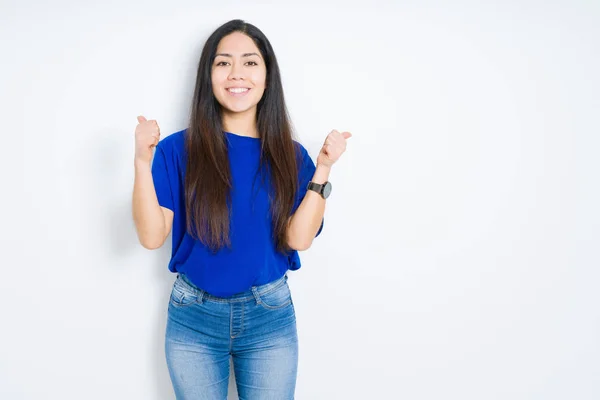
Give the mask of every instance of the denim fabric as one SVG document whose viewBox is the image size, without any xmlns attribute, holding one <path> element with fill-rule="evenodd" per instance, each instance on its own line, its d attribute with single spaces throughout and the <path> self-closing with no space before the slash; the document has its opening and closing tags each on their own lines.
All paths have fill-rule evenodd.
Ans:
<svg viewBox="0 0 600 400">
<path fill-rule="evenodd" d="M 235 379 L 240 400 L 289 400 L 294 399 L 298 357 L 298 343 L 295 312 L 286 275 L 274 281 L 226 298 L 216 297 L 196 287 L 184 275 L 179 274 L 173 286 L 169 303 L 165 345 L 166 361 L 177 400 L 226 400 L 229 377 L 230 355 L 233 360 Z"/>
</svg>

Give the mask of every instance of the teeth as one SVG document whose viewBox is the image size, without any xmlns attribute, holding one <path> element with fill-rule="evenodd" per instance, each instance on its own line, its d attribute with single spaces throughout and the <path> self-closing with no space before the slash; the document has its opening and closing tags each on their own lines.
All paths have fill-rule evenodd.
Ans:
<svg viewBox="0 0 600 400">
<path fill-rule="evenodd" d="M 248 88 L 229 88 L 227 90 L 233 93 L 241 93 L 245 92 L 249 90 Z"/>
</svg>

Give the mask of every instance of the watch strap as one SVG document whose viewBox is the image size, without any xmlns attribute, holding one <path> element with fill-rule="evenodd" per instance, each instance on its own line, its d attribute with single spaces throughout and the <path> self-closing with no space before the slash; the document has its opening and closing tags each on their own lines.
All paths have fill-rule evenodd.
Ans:
<svg viewBox="0 0 600 400">
<path fill-rule="evenodd" d="M 307 186 L 307 190 L 312 190 L 317 192 L 320 194 L 322 193 L 324 186 L 324 184 L 320 184 L 310 181 Z"/>
</svg>

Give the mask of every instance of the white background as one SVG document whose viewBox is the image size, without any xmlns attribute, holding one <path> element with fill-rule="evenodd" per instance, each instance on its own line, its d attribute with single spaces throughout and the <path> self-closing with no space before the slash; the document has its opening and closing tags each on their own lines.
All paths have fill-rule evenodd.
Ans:
<svg viewBox="0 0 600 400">
<path fill-rule="evenodd" d="M 333 193 L 328 201 L 324 232 L 302 256 L 303 267 L 289 276 L 298 319 L 300 354 L 296 399 L 521 400 L 600 399 L 599 182 L 600 4 L 596 1 L 452 1 L 300 3 L 278 4 L 244 1 L 10 1 L 0 3 L 2 223 L 0 297 L 0 399 L 174 399 L 163 351 L 168 298 L 175 275 L 167 271 L 171 242 L 156 251 L 145 250 L 137 241 L 131 214 L 135 116 L 158 119 L 163 137 L 186 126 L 200 50 L 209 34 L 229 19 L 242 18 L 258 26 L 270 40 L 279 59 L 288 106 L 300 140 L 314 158 L 330 129 L 352 131 L 348 149 L 332 172 Z M 232 380 L 230 399 L 237 399 Z"/>
</svg>

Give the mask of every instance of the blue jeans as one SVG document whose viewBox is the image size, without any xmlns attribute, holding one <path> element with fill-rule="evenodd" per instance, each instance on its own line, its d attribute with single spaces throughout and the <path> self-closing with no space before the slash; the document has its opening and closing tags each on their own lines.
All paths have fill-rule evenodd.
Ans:
<svg viewBox="0 0 600 400">
<path fill-rule="evenodd" d="M 229 378 L 230 355 L 233 359 L 234 371 L 239 400 L 294 400 L 298 358 L 298 343 L 295 312 L 286 275 L 270 283 L 254 287 L 247 291 L 227 298 L 215 297 L 196 287 L 184 275 L 179 274 L 173 286 L 168 308 L 165 348 L 167 364 L 177 400 L 226 400 Z"/>
</svg>

